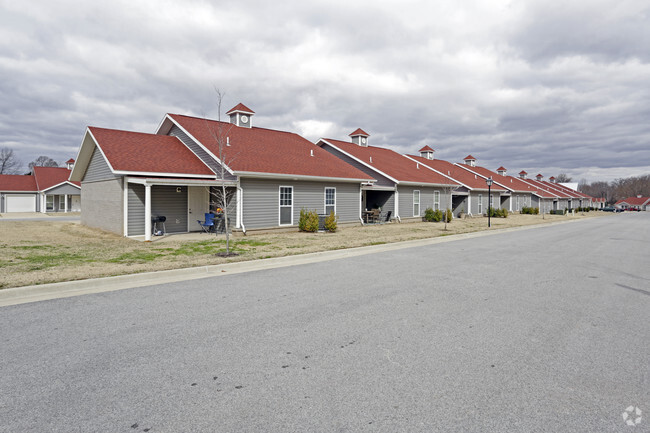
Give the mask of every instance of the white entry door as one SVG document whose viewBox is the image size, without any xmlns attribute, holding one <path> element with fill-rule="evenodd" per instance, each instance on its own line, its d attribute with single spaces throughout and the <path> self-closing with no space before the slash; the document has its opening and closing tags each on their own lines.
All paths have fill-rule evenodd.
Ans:
<svg viewBox="0 0 650 433">
<path fill-rule="evenodd" d="M 81 200 L 80 196 L 73 195 L 71 198 L 71 207 L 70 211 L 74 212 L 78 212 L 81 211 Z"/>
<path fill-rule="evenodd" d="M 203 221 L 206 213 L 209 211 L 210 196 L 208 187 L 200 186 L 188 187 L 188 231 L 196 231 L 201 229 L 200 225 L 197 223 L 197 219 Z"/>
</svg>

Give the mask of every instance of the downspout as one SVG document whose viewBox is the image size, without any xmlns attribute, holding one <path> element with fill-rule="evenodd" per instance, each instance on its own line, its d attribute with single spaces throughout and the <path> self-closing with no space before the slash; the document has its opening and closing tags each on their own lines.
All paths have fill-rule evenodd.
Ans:
<svg viewBox="0 0 650 433">
<path fill-rule="evenodd" d="M 243 222 L 243 190 L 239 185 L 238 187 L 238 191 L 239 195 L 238 206 L 239 207 L 238 212 L 238 217 L 240 226 L 245 236 L 246 230 L 245 226 Z"/>
<path fill-rule="evenodd" d="M 359 213 L 358 215 L 362 226 L 366 225 L 365 224 L 363 220 L 362 209 L 363 195 L 362 184 L 360 184 L 359 187 L 360 198 L 359 199 Z"/>
<path fill-rule="evenodd" d="M 396 218 L 399 222 L 400 223 L 402 222 L 399 213 L 399 193 L 396 187 L 395 192 L 395 208 Z"/>
</svg>

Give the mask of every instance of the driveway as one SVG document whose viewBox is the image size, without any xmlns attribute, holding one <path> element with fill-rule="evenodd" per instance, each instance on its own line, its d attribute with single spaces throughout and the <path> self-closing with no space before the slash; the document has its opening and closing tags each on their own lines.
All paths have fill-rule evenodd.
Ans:
<svg viewBox="0 0 650 433">
<path fill-rule="evenodd" d="M 589 432 L 650 431 L 650 398 L 650 287 L 649 214 L 639 213 L 613 219 L 602 218 L 331 261 L 0 308 L 0 431 L 113 431 L 117 432 L 310 431 Z"/>
<path fill-rule="evenodd" d="M 76 212 L 55 214 L 45 214 L 38 212 L 25 212 L 23 213 L 17 212 L 15 213 L 4 213 L 0 214 L 0 222 L 5 221 L 63 221 L 80 222 L 80 213 Z"/>
</svg>

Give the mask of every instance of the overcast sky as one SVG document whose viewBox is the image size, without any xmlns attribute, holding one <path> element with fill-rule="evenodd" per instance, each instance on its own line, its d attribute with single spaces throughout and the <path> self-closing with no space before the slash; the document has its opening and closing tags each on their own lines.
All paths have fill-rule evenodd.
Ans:
<svg viewBox="0 0 650 433">
<path fill-rule="evenodd" d="M 13 148 L 25 165 L 42 154 L 61 162 L 75 156 L 87 125 L 153 133 L 166 112 L 217 118 L 215 86 L 224 91 L 223 112 L 242 102 L 256 112 L 253 125 L 296 132 L 313 141 L 325 137 L 348 140 L 348 134 L 359 127 L 370 134 L 370 144 L 388 147 L 403 153 L 416 153 L 424 144 L 434 148 L 436 157 L 455 162 L 472 153 L 480 165 L 493 169 L 503 164 L 512 175 L 522 170 L 549 177 L 564 172 L 577 179 L 604 180 L 650 173 L 650 4 L 647 0 L 421 1 L 256 1 L 224 2 L 192 1 L 0 1 L 0 147 Z"/>
</svg>

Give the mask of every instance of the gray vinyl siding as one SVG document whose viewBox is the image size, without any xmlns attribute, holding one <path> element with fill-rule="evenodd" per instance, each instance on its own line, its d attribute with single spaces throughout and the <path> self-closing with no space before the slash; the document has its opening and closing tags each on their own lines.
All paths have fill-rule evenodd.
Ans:
<svg viewBox="0 0 650 433">
<path fill-rule="evenodd" d="M 97 147 L 94 148 L 92 156 L 82 180 L 84 182 L 91 182 L 109 180 L 118 178 L 112 173 L 110 167 Z"/>
<path fill-rule="evenodd" d="M 170 136 L 176 137 L 187 147 L 213 171 L 219 176 L 221 176 L 221 165 L 206 151 L 195 141 L 186 134 L 177 126 L 173 125 L 169 133 Z M 232 175 L 226 170 L 224 172 L 224 179 L 229 180 L 236 180 L 236 177 Z M 227 159 L 227 149 L 226 151 L 226 161 Z"/>
<path fill-rule="evenodd" d="M 80 195 L 80 189 L 76 187 L 69 184 L 65 184 L 47 191 L 45 194 L 50 195 Z"/>
<path fill-rule="evenodd" d="M 322 148 L 340 159 L 367 174 L 369 178 L 378 180 L 374 185 L 381 186 L 385 186 L 392 187 L 396 184 L 391 180 L 362 164 L 355 159 L 351 158 L 328 145 L 324 144 Z"/>
<path fill-rule="evenodd" d="M 183 233 L 188 231 L 188 191 L 186 186 L 179 187 L 173 186 L 165 186 L 153 185 L 151 192 L 151 217 L 166 216 L 165 228 L 168 233 Z M 178 193 L 177 189 L 181 190 Z"/>
<path fill-rule="evenodd" d="M 87 226 L 109 231 L 123 236 L 123 201 L 122 178 L 110 180 L 86 183 L 82 183 L 81 196 L 82 207 L 81 218 L 81 223 Z"/>
<path fill-rule="evenodd" d="M 127 235 L 130 236 L 144 235 L 145 229 L 145 189 L 144 185 L 134 184 L 129 184 L 128 189 L 128 215 L 127 219 L 128 223 Z M 85 202 L 84 204 L 84 212 L 85 210 Z"/>
<path fill-rule="evenodd" d="M 244 178 L 240 180 L 243 193 L 243 222 L 246 229 L 266 228 L 279 226 L 279 186 L 288 186 L 293 187 L 293 225 L 297 227 L 301 208 L 316 210 L 320 215 L 325 213 L 325 187 L 331 187 L 336 188 L 336 213 L 339 217 L 339 222 L 359 222 L 359 214 L 360 198 L 359 191 L 360 185 L 355 183 L 337 182 L 323 182 L 270 180 Z"/>
<path fill-rule="evenodd" d="M 413 212 L 413 192 L 417 190 L 420 191 L 420 202 L 419 217 L 424 216 L 424 211 L 428 208 L 433 208 L 434 198 L 434 191 L 440 191 L 440 210 L 443 211 L 451 206 L 450 195 L 446 194 L 443 188 L 438 189 L 433 187 L 400 186 L 398 189 L 399 193 L 399 214 L 400 218 L 411 218 L 416 217 Z"/>
</svg>

